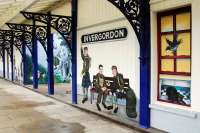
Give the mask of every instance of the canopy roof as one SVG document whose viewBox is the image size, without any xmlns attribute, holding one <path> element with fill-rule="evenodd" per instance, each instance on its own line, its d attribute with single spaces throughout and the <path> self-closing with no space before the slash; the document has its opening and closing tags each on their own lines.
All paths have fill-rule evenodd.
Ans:
<svg viewBox="0 0 200 133">
<path fill-rule="evenodd" d="M 7 26 L 4 24 L 8 22 L 21 23 L 25 21 L 25 19 L 20 13 L 20 11 L 24 11 L 35 12 L 47 12 L 51 10 L 53 8 L 57 6 L 55 5 L 59 5 L 65 2 L 69 1 L 71 0 L 0 0 L 0 27 L 3 29 L 7 29 Z"/>
</svg>

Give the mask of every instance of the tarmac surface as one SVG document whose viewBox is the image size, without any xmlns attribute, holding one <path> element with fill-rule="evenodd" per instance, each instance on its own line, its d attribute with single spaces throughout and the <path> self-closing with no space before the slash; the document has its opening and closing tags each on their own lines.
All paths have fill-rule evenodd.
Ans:
<svg viewBox="0 0 200 133">
<path fill-rule="evenodd" d="M 139 133 L 139 131 L 135 131 L 125 126 L 120 125 L 96 115 L 83 111 L 53 99 L 34 92 L 23 87 L 13 84 L 10 82 L 0 79 L 0 133 Z"/>
</svg>

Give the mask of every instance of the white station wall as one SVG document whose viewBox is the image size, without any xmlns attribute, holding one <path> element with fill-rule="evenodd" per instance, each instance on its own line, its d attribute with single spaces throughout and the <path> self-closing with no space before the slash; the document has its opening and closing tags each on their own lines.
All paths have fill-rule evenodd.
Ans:
<svg viewBox="0 0 200 133">
<path fill-rule="evenodd" d="M 126 27 L 128 30 L 128 38 L 118 41 L 100 42 L 87 45 L 89 49 L 89 53 L 91 57 L 95 57 L 95 59 L 92 59 L 92 65 L 90 71 L 91 71 L 90 75 L 91 77 L 98 72 L 98 66 L 100 63 L 104 65 L 104 74 L 107 76 L 112 76 L 111 69 L 111 65 L 117 65 L 120 73 L 123 73 L 124 77 L 130 79 L 130 85 L 136 93 L 138 100 L 139 98 L 139 58 L 138 60 L 139 54 L 139 44 L 136 37 L 135 33 L 129 23 L 125 18 L 123 14 L 114 6 L 106 0 L 78 0 L 78 33 L 77 37 L 78 47 L 77 55 L 78 67 L 78 85 L 80 91 L 81 82 L 81 78 L 82 62 L 80 50 L 81 48 L 81 36 L 85 34 L 103 31 L 117 28 L 122 27 Z M 53 13 L 51 14 L 67 15 L 67 16 L 71 15 L 71 2 L 67 2 L 59 6 L 51 11 Z M 119 57 L 121 58 L 115 58 L 115 56 Z"/>
<path fill-rule="evenodd" d="M 124 78 L 129 78 L 131 88 L 135 91 L 139 106 L 139 92 L 140 94 L 139 84 L 140 80 L 139 79 L 140 74 L 139 73 L 139 44 L 136 36 L 130 24 L 119 10 L 106 0 L 86 0 L 84 1 L 79 1 L 78 8 L 78 23 L 77 44 L 78 42 L 77 51 L 78 74 L 77 78 L 79 94 L 82 93 L 81 83 L 82 79 L 81 74 L 83 63 L 81 56 L 81 47 L 87 46 L 89 51 L 89 55 L 92 59 L 91 60 L 90 76 L 92 81 L 93 75 L 97 74 L 98 70 L 98 65 L 101 64 L 104 66 L 104 75 L 112 77 L 112 73 L 111 68 L 112 65 L 116 65 L 118 67 L 118 71 L 124 75 Z M 126 39 L 115 41 L 111 41 L 97 42 L 89 44 L 82 44 L 81 39 L 82 35 L 98 32 L 115 29 L 121 27 L 126 27 L 128 30 L 128 35 Z"/>
<path fill-rule="evenodd" d="M 200 98 L 199 100 L 200 94 L 199 82 L 200 76 L 200 62 L 199 60 L 200 56 L 199 51 L 200 47 L 199 43 L 200 41 L 199 37 L 200 29 L 200 25 L 199 27 L 200 21 L 199 15 L 200 9 L 200 1 L 198 0 L 151 0 L 151 43 L 152 47 L 151 52 L 152 53 L 151 58 L 151 69 L 152 73 L 151 78 L 151 106 L 150 104 L 151 112 L 151 126 L 163 130 L 173 133 L 200 133 Z M 191 85 L 191 107 L 184 107 L 167 103 L 158 102 L 156 98 L 157 98 L 157 42 L 157 12 L 163 11 L 191 5 L 192 11 L 192 62 Z"/>
<path fill-rule="evenodd" d="M 92 58 L 90 71 L 91 77 L 97 73 L 98 71 L 98 65 L 101 64 L 104 66 L 104 75 L 112 77 L 111 68 L 112 65 L 116 65 L 118 68 L 120 73 L 124 74 L 124 78 L 129 78 L 130 80 L 130 85 L 134 90 L 136 93 L 138 99 L 139 97 L 139 59 L 138 61 L 139 53 L 139 45 L 136 37 L 129 24 L 126 20 L 122 20 L 122 21 L 115 22 L 98 26 L 94 28 L 88 28 L 83 30 L 79 30 L 78 33 L 78 45 L 77 49 L 78 49 L 77 53 L 78 55 L 77 59 L 78 63 L 78 84 L 80 87 L 81 83 L 81 77 L 82 65 L 83 63 L 80 55 L 81 45 L 84 46 L 82 47 L 87 46 L 89 50 L 89 55 L 94 58 Z M 81 43 L 81 36 L 88 33 L 92 33 L 110 29 L 118 27 L 124 27 L 125 25 L 128 29 L 128 35 L 127 39 L 125 39 L 118 41 L 112 41 L 108 42 L 108 41 L 89 44 L 83 45 Z"/>
</svg>

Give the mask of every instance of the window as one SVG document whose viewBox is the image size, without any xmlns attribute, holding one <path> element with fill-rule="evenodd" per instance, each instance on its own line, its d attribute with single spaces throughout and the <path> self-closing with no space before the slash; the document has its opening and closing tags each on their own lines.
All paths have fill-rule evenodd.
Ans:
<svg viewBox="0 0 200 133">
<path fill-rule="evenodd" d="M 158 95 L 158 100 L 178 104 L 183 105 L 190 106 L 191 101 L 190 100 L 190 88 L 191 66 L 191 11 L 190 7 L 185 7 L 187 8 L 183 8 L 160 13 L 158 15 L 158 72 L 159 76 Z"/>
</svg>

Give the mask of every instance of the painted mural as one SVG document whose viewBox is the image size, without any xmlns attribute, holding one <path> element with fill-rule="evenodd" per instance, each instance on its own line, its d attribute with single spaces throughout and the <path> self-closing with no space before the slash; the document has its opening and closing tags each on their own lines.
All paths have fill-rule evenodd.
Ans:
<svg viewBox="0 0 200 133">
<path fill-rule="evenodd" d="M 78 94 L 81 103 L 85 105 L 86 108 L 89 104 L 94 104 L 92 109 L 96 109 L 97 111 L 129 119 L 138 119 L 138 98 L 135 92 L 136 88 L 133 88 L 132 78 L 130 75 L 135 72 L 131 67 L 135 65 L 131 60 L 136 57 L 130 56 L 121 56 L 126 53 L 128 55 L 130 54 L 127 52 L 130 47 L 126 44 L 122 45 L 125 41 L 123 40 L 119 40 L 114 42 L 114 44 L 112 40 L 106 41 L 101 42 L 96 42 L 88 43 L 82 42 L 78 51 L 79 55 L 78 59 L 78 71 L 80 76 L 78 78 Z"/>
<path fill-rule="evenodd" d="M 190 91 L 191 81 L 185 80 L 181 80 L 165 79 L 160 79 L 160 90 L 159 99 L 162 100 L 177 104 L 185 105 L 190 106 L 191 102 L 191 96 Z"/>
<path fill-rule="evenodd" d="M 53 48 L 54 56 L 54 70 L 55 82 L 58 83 L 70 83 L 71 81 L 72 74 L 71 67 L 71 53 L 69 48 L 65 40 L 58 34 L 54 34 L 53 36 L 54 40 L 54 50 Z"/>
<path fill-rule="evenodd" d="M 53 41 L 54 49 L 53 48 L 54 56 L 54 82 L 57 83 L 70 83 L 71 81 L 71 54 L 67 44 L 66 43 L 66 42 L 59 34 L 55 33 L 54 35 L 53 33 L 53 37 L 54 43 Z M 38 40 L 37 44 L 38 42 L 38 78 L 39 84 L 47 84 L 48 80 L 48 71 L 47 56 L 45 51 L 41 43 Z M 27 83 L 32 84 L 33 78 L 33 67 L 32 56 L 29 50 L 27 49 L 27 72 Z"/>
</svg>

